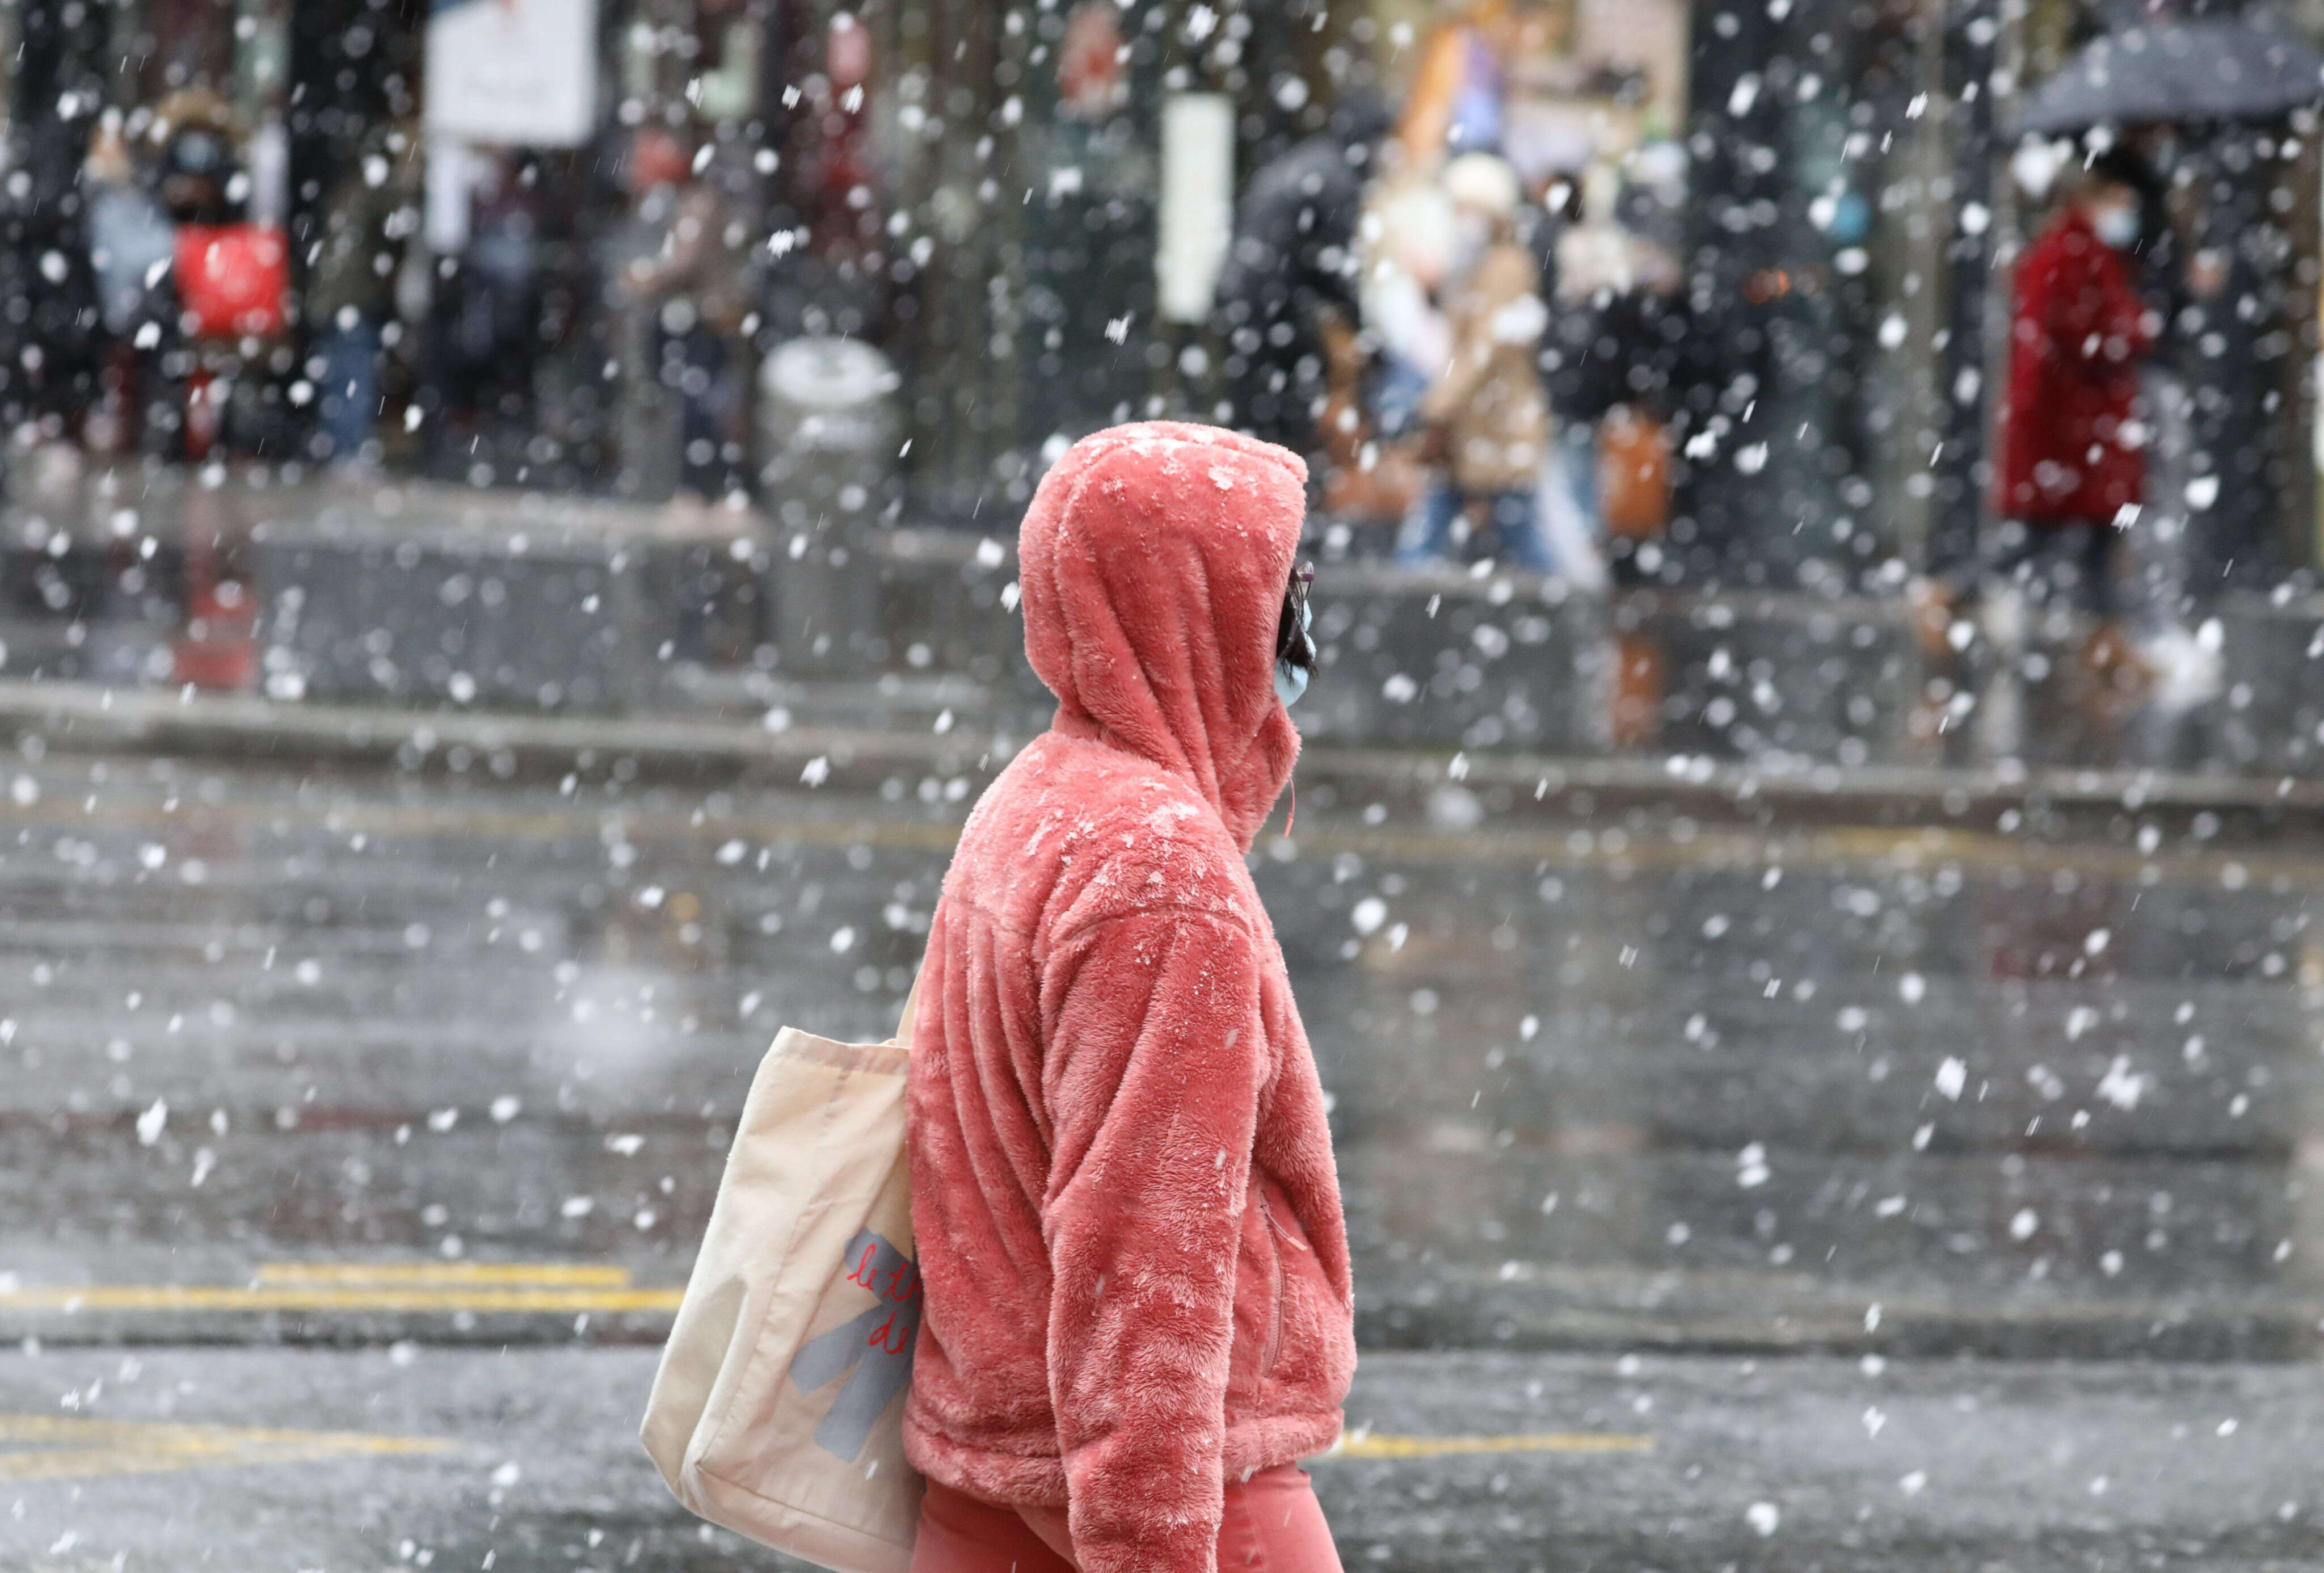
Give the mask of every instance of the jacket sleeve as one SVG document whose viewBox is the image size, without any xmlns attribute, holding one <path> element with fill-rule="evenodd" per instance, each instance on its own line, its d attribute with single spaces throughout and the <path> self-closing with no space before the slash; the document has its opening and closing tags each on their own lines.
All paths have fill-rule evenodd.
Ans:
<svg viewBox="0 0 2324 1573">
<path fill-rule="evenodd" d="M 1084 1573 L 1212 1573 L 1222 1507 L 1222 1454 L 1236 1270 L 1259 1092 L 1270 1060 L 1260 1013 L 1259 940 L 1233 919 L 1179 911 L 1119 917 L 1095 924 L 1059 948 L 1045 969 L 1043 1010 L 1049 1028 L 1041 1080 L 1053 1120 L 1051 1174 L 1043 1217 L 1053 1275 L 1047 1349 L 1049 1384 L 1067 1483 L 1074 1555 Z"/>
<path fill-rule="evenodd" d="M 2046 252 L 2038 249 L 2024 258 L 2015 278 L 2006 393 L 2000 412 L 2000 473 L 1996 493 L 1996 511 L 2007 517 L 2036 502 L 2035 467 L 2043 454 L 2047 409 L 2043 386 L 2054 356 L 2049 302 L 2051 276 Z"/>
</svg>

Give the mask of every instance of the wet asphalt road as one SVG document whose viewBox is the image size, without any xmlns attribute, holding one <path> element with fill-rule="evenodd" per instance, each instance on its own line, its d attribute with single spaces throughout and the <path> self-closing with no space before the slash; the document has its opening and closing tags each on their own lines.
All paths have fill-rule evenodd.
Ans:
<svg viewBox="0 0 2324 1573">
<path fill-rule="evenodd" d="M 1609 1431 L 1654 1437 L 1653 1450 L 1340 1460 L 1320 1467 L 1351 1566 L 1544 1568 L 2318 1567 L 2311 1366 L 2236 1363 L 2311 1358 L 2324 1316 L 2324 955 L 2308 929 L 2324 851 L 2136 816 L 2059 843 L 2004 819 L 1939 828 L 1724 825 L 1569 799 L 1501 819 L 1452 796 L 1418 817 L 1306 795 L 1296 840 L 1263 842 L 1257 863 L 1334 1105 L 1371 1360 L 1353 1417 L 1396 1437 Z M 682 1279 L 752 1065 L 781 1022 L 844 1036 L 883 1034 L 899 1007 L 969 783 L 899 776 L 881 794 L 646 786 L 600 769 L 563 782 L 496 782 L 483 758 L 432 779 L 56 754 L 0 767 L 0 1336 L 42 1350 L 1 1364 L 0 1491 L 0 1557 L 39 1567 L 180 1566 L 189 1544 L 231 1568 L 440 1566 L 712 1568 L 756 1565 L 696 1536 L 631 1448 L 647 1351 Z M 89 1474 L 24 1458 L 82 1447 L 9 1416 L 142 1420 L 174 1411 L 182 1421 L 450 1439 L 448 1451 L 300 1457 L 300 1443 L 211 1439 L 204 1473 Z M 133 1464 L 159 1445 L 125 1432 L 105 1443 Z"/>
<path fill-rule="evenodd" d="M 1370 1342 L 1410 1346 L 1602 1344 L 2269 1357 L 2312 1349 L 2323 1305 L 2324 953 L 2308 922 L 2324 848 L 2141 824 L 2064 845 L 1993 827 L 1765 828 L 1702 824 L 1649 810 L 1406 819 L 1309 795 L 1294 840 L 1266 841 L 1256 856 L 1334 1108 Z M 325 1261 L 613 1263 L 643 1287 L 680 1282 L 750 1071 L 778 1024 L 878 1037 L 895 1022 L 969 783 L 895 778 L 885 795 L 549 783 L 402 779 L 60 755 L 8 769 L 0 854 L 0 1334 L 176 1336 L 182 1316 L 108 1322 L 10 1292 L 76 1284 L 234 1283 Z"/>
<path fill-rule="evenodd" d="M 1596 1438 L 1609 1448 L 1328 1458 L 1310 1464 L 1350 1569 L 1531 1570 L 2108 1573 L 2126 1568 L 2284 1573 L 2324 1567 L 2324 1519 L 2315 1460 L 2324 1422 L 2324 1378 L 2314 1368 L 1892 1362 L 1875 1373 L 1840 1358 L 1376 1354 L 1367 1360 L 1350 1414 L 1370 1445 L 1388 1436 Z M 0 1452 L 0 1566 L 45 1569 L 491 1569 L 502 1573 L 633 1568 L 710 1573 L 786 1565 L 678 1511 L 631 1438 L 652 1358 L 645 1350 L 516 1349 L 503 1353 L 403 1346 L 354 1353 L 311 1350 L 84 1351 L 0 1358 L 0 1409 L 53 1417 L 50 1478 L 25 1478 L 22 1453 Z M 215 1451 L 199 1470 L 167 1470 L 136 1427 L 218 1422 L 341 1434 L 307 1446 L 209 1436 Z"/>
</svg>

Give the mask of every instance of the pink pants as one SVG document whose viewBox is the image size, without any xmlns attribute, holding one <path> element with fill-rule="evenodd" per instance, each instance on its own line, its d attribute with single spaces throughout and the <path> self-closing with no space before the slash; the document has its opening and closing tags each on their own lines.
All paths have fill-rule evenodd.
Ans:
<svg viewBox="0 0 2324 1573">
<path fill-rule="evenodd" d="M 1075 1573 L 1064 1509 L 1013 1508 L 992 1504 L 930 1480 L 924 1499 L 911 1573 Z M 1228 1480 L 1217 1556 L 1218 1573 L 1342 1573 L 1342 1564 L 1308 1476 L 1294 1464 L 1257 1472 L 1247 1481 Z"/>
</svg>

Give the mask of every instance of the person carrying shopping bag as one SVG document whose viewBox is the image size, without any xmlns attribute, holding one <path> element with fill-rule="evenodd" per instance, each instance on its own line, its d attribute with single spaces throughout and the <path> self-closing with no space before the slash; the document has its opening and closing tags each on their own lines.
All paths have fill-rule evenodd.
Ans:
<svg viewBox="0 0 2324 1573">
<path fill-rule="evenodd" d="M 1102 430 L 1074 446 L 1044 479 L 1021 527 L 1019 570 L 1028 657 L 1059 701 L 1054 721 L 990 787 L 967 822 L 933 921 L 913 1031 L 907 1127 L 924 1307 L 903 1429 L 906 1457 L 927 1476 L 913 1573 L 1197 1573 L 1258 1563 L 1283 1573 L 1336 1573 L 1340 1562 L 1299 1459 L 1334 1443 L 1354 1363 L 1349 1257 L 1323 1094 L 1275 937 L 1243 858 L 1290 776 L 1299 741 L 1287 710 L 1314 659 L 1295 556 L 1304 519 L 1305 466 L 1288 451 L 1224 430 L 1157 421 Z"/>
<path fill-rule="evenodd" d="M 1441 180 L 1454 209 L 1455 256 L 1439 291 L 1451 338 L 1445 365 L 1421 402 L 1418 414 L 1443 448 L 1443 475 L 1408 514 L 1397 553 L 1397 561 L 1415 566 L 1463 555 L 1470 536 L 1491 531 L 1499 555 L 1539 572 L 1556 568 L 1541 532 L 1536 496 L 1551 441 L 1550 414 L 1536 356 L 1548 319 L 1534 260 L 1516 237 L 1522 194 L 1510 166 L 1489 153 L 1470 153 L 1451 162 Z"/>
<path fill-rule="evenodd" d="M 1029 661 L 1060 700 L 1055 720 L 989 788 L 965 826 L 896 1037 L 853 1044 L 786 1026 L 755 1072 L 715 1201 L 641 1422 L 641 1439 L 674 1494 L 693 1511 L 765 1545 L 846 1573 L 1204 1573 L 1229 1567 L 1341 1573 L 1328 1528 L 1299 1459 L 1335 1442 L 1354 1362 L 1349 1255 L 1323 1094 L 1271 928 L 1243 859 L 1290 775 L 1299 741 L 1287 714 L 1315 662 L 1299 543 L 1306 468 L 1286 450 L 1218 428 L 1154 422 L 1102 431 L 1072 448 L 1044 480 L 1020 528 L 1020 583 Z"/>
</svg>

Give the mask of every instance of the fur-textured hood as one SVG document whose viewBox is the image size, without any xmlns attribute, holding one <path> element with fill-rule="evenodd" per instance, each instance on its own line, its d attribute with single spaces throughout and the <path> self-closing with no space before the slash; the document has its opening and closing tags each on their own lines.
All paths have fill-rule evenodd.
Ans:
<svg viewBox="0 0 2324 1573">
<path fill-rule="evenodd" d="M 1059 700 L 1059 729 L 1103 739 L 1193 780 L 1246 849 L 1293 772 L 1299 737 L 1272 684 L 1278 616 L 1304 521 L 1305 465 L 1289 451 L 1220 429 L 1167 421 L 1112 428 L 1075 444 L 1044 479 L 1019 530 L 1020 594 L 1029 662 Z"/>
<path fill-rule="evenodd" d="M 971 813 L 933 920 L 915 1032 L 909 1096 L 915 1235 L 927 1298 L 905 1429 L 908 1457 L 928 1476 L 989 1502 L 1068 1509 L 1075 1559 L 1085 1573 L 1212 1573 L 1225 1479 L 1321 1450 L 1335 1438 L 1354 1359 L 1348 1254 L 1323 1094 L 1273 933 L 1243 856 L 1292 769 L 1298 740 L 1273 687 L 1274 638 L 1305 505 L 1301 462 L 1283 450 L 1213 429 L 1157 423 L 1103 431 L 1072 449 L 1043 481 L 1020 532 L 1021 592 L 1029 657 L 1060 699 L 1055 724 L 1011 763 Z"/>
</svg>

